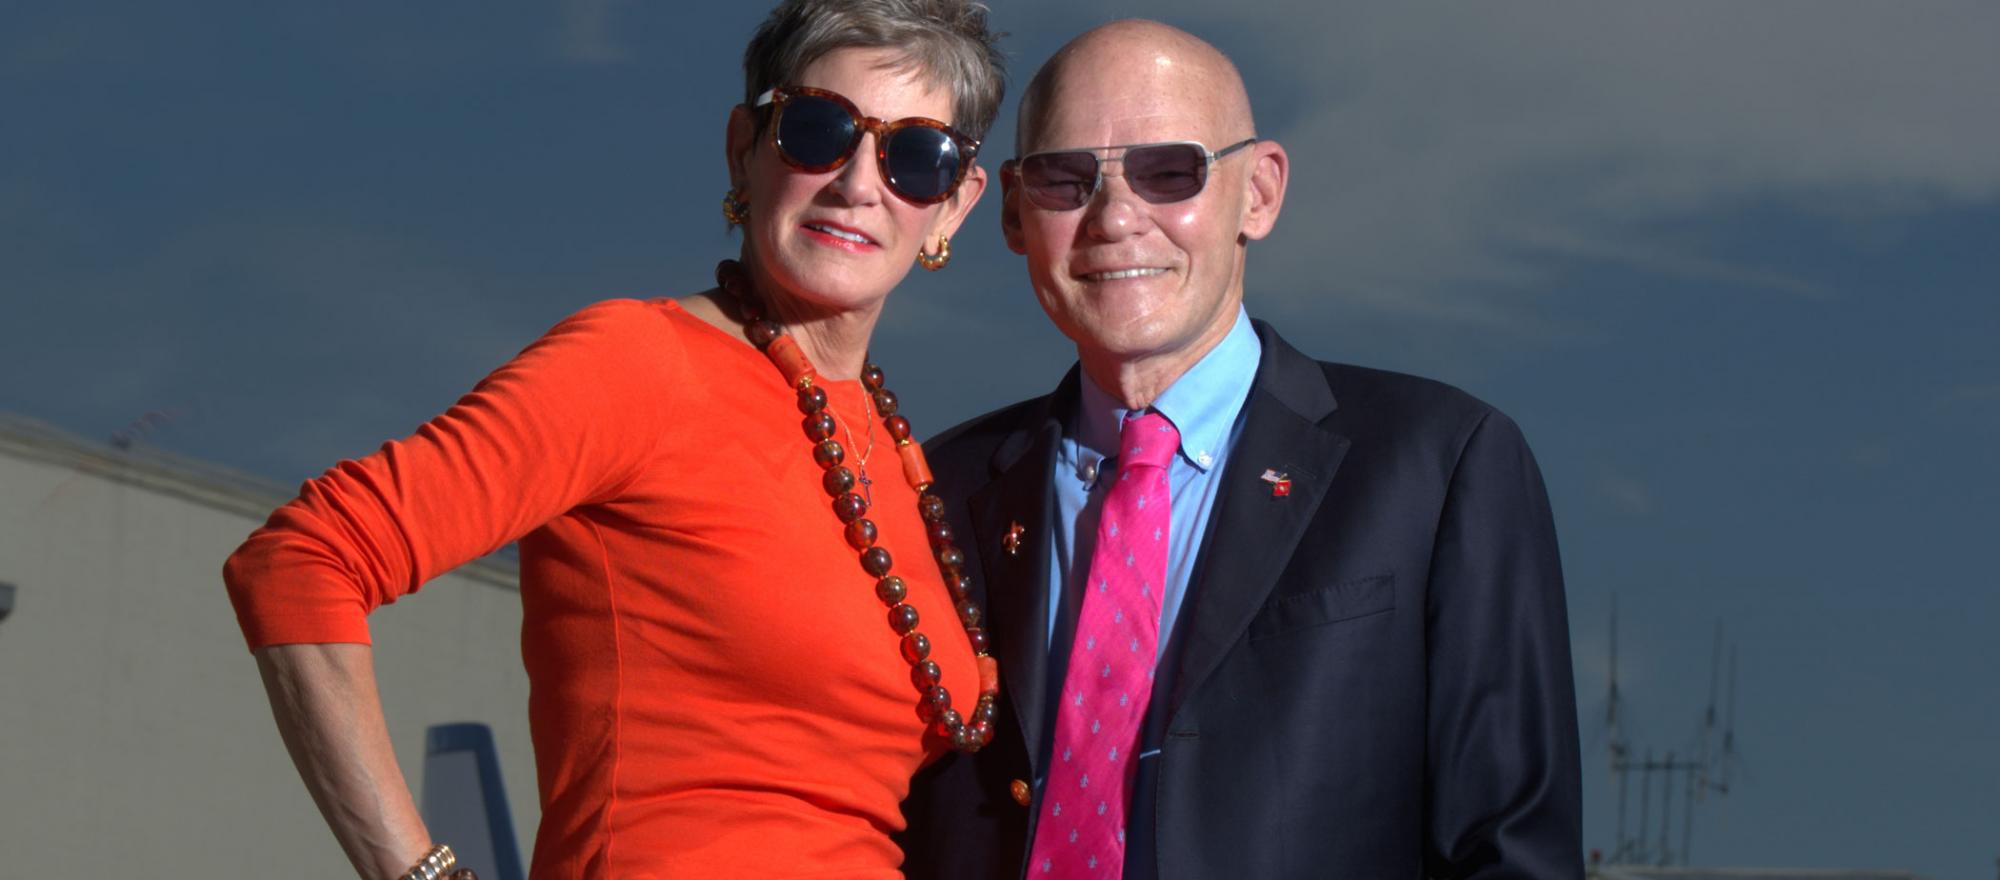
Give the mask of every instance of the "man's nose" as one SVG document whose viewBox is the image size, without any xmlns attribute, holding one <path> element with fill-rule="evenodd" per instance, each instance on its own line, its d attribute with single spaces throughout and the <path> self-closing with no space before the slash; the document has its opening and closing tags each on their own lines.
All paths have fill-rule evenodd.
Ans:
<svg viewBox="0 0 2000 880">
<path fill-rule="evenodd" d="M 1081 210 L 1086 212 L 1086 227 L 1092 236 L 1101 240 L 1118 240 L 1143 231 L 1147 205 L 1126 183 L 1120 166 L 1117 173 L 1103 173 L 1097 190 Z"/>
</svg>

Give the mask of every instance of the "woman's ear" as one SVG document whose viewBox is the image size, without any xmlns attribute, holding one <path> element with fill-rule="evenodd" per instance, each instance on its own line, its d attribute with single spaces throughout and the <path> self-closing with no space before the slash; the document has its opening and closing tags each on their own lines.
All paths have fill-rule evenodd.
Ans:
<svg viewBox="0 0 2000 880">
<path fill-rule="evenodd" d="M 986 187 L 987 177 L 984 169 L 975 164 L 968 170 L 951 197 L 943 203 L 943 209 L 932 226 L 933 235 L 954 236 L 982 195 Z"/>
<path fill-rule="evenodd" d="M 747 168 L 750 153 L 754 149 L 756 137 L 756 119 L 753 111 L 741 105 L 736 105 L 731 110 L 726 124 L 725 155 L 732 192 L 740 190 L 748 179 Z"/>
</svg>

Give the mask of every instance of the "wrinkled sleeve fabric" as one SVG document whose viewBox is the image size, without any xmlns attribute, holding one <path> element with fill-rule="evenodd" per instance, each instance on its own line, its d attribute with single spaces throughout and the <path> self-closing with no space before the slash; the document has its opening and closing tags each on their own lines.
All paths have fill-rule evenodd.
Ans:
<svg viewBox="0 0 2000 880">
<path fill-rule="evenodd" d="M 370 643 L 367 614 L 415 590 L 435 576 L 515 540 L 571 509 L 611 498 L 641 471 L 672 415 L 673 376 L 685 374 L 684 354 L 658 306 L 627 299 L 590 306 L 561 322 L 415 433 L 358 460 L 344 461 L 304 485 L 297 498 L 281 507 L 225 562 L 224 580 L 246 640 L 253 649 L 277 643 Z"/>
<path fill-rule="evenodd" d="M 1564 593 L 1552 515 L 1541 474 L 1517 426 L 1503 415 L 1489 410 L 1471 427 L 1452 476 L 1436 539 L 1426 617 L 1429 651 L 1426 798 L 1428 876 L 1458 878 L 1581 878 L 1580 775 L 1574 692 Z"/>
</svg>

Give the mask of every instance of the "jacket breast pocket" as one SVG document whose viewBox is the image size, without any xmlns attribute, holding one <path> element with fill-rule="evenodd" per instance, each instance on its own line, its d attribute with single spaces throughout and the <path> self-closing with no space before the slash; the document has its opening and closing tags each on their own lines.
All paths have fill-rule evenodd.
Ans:
<svg viewBox="0 0 2000 880">
<path fill-rule="evenodd" d="M 1343 581 L 1313 591 L 1280 597 L 1268 603 L 1251 622 L 1248 632 L 1249 640 L 1256 641 L 1303 629 L 1332 624 L 1392 611 L 1395 606 L 1394 575 L 1386 573 Z"/>
</svg>

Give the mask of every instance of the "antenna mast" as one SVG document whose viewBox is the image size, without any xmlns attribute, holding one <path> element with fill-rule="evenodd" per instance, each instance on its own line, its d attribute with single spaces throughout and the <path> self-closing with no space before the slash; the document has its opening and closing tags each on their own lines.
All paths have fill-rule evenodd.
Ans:
<svg viewBox="0 0 2000 880">
<path fill-rule="evenodd" d="M 1723 622 L 1717 619 L 1711 657 L 1709 696 L 1699 724 L 1698 744 L 1692 755 L 1681 759 L 1671 750 L 1658 760 L 1649 746 L 1643 759 L 1635 760 L 1623 727 L 1624 709 L 1618 681 L 1617 602 L 1613 594 L 1610 618 L 1610 660 L 1606 715 L 1610 768 L 1617 794 L 1617 837 L 1610 858 L 1613 863 L 1669 865 L 1690 863 L 1695 803 L 1705 802 L 1707 791 L 1729 794 L 1732 766 L 1737 759 L 1735 744 L 1736 688 L 1737 678 L 1736 645 L 1729 645 L 1726 697 L 1721 701 L 1726 713 L 1718 713 L 1718 698 L 1722 688 Z M 1671 846 L 1675 773 L 1684 773 L 1683 823 L 1679 850 Z M 1636 771 L 1640 776 L 1640 811 L 1636 828 L 1628 832 L 1627 813 L 1630 775 Z M 1652 778 L 1657 771 L 1661 778 L 1660 809 L 1657 846 L 1651 836 Z M 1721 729 L 1720 750 L 1715 747 L 1719 716 Z"/>
<path fill-rule="evenodd" d="M 1725 795 L 1729 793 L 1731 769 L 1737 758 L 1734 737 L 1736 710 L 1736 689 L 1737 679 L 1736 646 L 1731 644 L 1728 654 L 1728 670 L 1727 713 L 1722 743 L 1720 783 L 1713 786 L 1718 792 Z"/>
<path fill-rule="evenodd" d="M 1618 682 L 1617 617 L 1617 598 L 1615 592 L 1612 596 L 1610 623 L 1610 654 L 1609 687 L 1607 706 L 1607 723 L 1609 734 L 1610 769 L 1614 779 L 1617 792 L 1617 835 L 1612 857 L 1614 863 L 1623 860 L 1627 854 L 1628 844 L 1626 815 L 1629 768 L 1628 747 L 1622 732 Z"/>
<path fill-rule="evenodd" d="M 1687 798 L 1684 807 L 1683 841 L 1681 849 L 1683 864 L 1691 864 L 1692 815 L 1695 802 L 1711 787 L 1710 772 L 1713 763 L 1710 745 L 1716 723 L 1717 713 L 1716 709 L 1718 682 L 1721 664 L 1723 629 L 1722 621 L 1717 618 L 1711 658 L 1711 675 L 1709 693 L 1700 736 L 1699 759 L 1687 768 Z"/>
</svg>

